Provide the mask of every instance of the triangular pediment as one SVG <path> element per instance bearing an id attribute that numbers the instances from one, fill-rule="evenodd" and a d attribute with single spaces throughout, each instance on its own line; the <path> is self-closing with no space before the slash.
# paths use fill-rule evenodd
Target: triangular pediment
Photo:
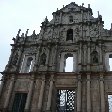
<path id="1" fill-rule="evenodd" d="M 80 11 L 80 5 L 79 7 L 76 3 L 75 5 L 75 2 L 70 3 L 69 5 L 67 5 L 61 9 L 59 10 L 65 12 L 76 11 Z"/>
<path id="2" fill-rule="evenodd" d="M 75 2 L 71 2 L 71 3 L 65 6 L 59 10 L 58 10 L 55 12 L 53 13 L 58 13 L 63 12 L 67 13 L 72 12 L 78 12 L 82 10 L 84 11 L 88 11 L 88 9 L 91 13 L 92 15 L 92 9 L 90 7 L 88 8 L 82 6 L 84 5 L 80 6 L 82 5 L 78 6 Z"/>

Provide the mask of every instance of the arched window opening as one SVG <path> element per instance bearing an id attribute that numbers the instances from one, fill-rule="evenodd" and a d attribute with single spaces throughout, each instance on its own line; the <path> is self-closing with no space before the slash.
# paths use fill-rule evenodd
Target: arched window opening
<path id="1" fill-rule="evenodd" d="M 65 64 L 64 68 L 65 66 L 64 71 L 67 72 L 73 72 L 73 54 L 66 54 L 65 57 L 65 61 L 64 66 Z"/>
<path id="2" fill-rule="evenodd" d="M 67 29 L 67 36 L 66 41 L 72 40 L 73 42 L 73 29 L 69 29 L 68 31 Z"/>
<path id="3" fill-rule="evenodd" d="M 109 70 L 112 71 L 112 54 L 110 54 L 109 57 Z"/>
<path id="4" fill-rule="evenodd" d="M 70 23 L 73 22 L 73 16 L 69 16 L 69 21 Z"/>
<path id="5" fill-rule="evenodd" d="M 33 59 L 34 58 L 30 57 L 27 59 L 25 71 L 26 73 L 31 72 Z"/>
<path id="6" fill-rule="evenodd" d="M 93 51 L 91 54 L 91 62 L 94 64 L 98 63 L 98 52 L 97 51 Z"/>
<path id="7" fill-rule="evenodd" d="M 46 54 L 44 52 L 41 56 L 40 65 L 44 65 L 45 67 L 46 61 Z"/>

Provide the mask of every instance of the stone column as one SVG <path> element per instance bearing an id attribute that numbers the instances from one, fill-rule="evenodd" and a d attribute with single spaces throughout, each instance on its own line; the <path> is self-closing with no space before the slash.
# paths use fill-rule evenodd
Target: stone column
<path id="1" fill-rule="evenodd" d="M 76 63 L 77 57 L 75 53 L 73 55 L 73 72 L 77 72 L 77 65 L 76 67 L 77 61 Z"/>
<path id="2" fill-rule="evenodd" d="M 103 70 L 110 71 L 109 60 L 109 54 L 107 52 L 105 55 L 105 69 Z"/>
<path id="3" fill-rule="evenodd" d="M 99 46 L 99 62 L 100 66 L 99 67 L 101 68 L 99 68 L 101 72 L 103 69 L 103 62 L 102 58 L 103 60 L 102 55 L 103 57 L 102 52 L 102 45 L 100 41 Z"/>
<path id="4" fill-rule="evenodd" d="M 81 22 L 83 22 L 83 10 L 81 10 Z"/>
<path id="5" fill-rule="evenodd" d="M 31 80 L 29 90 L 26 102 L 25 108 L 25 112 L 29 112 L 30 105 L 32 96 L 34 83 L 34 75 Z"/>
<path id="6" fill-rule="evenodd" d="M 53 49 L 54 53 L 53 53 L 52 66 L 52 70 L 55 71 L 57 70 L 57 65 L 56 67 L 57 63 L 58 62 L 60 61 L 56 61 L 59 59 L 58 55 L 57 54 L 57 50 L 58 46 L 56 45 Z M 58 57 L 58 59 L 56 58 Z"/>
<path id="7" fill-rule="evenodd" d="M 88 15 L 87 18 L 89 22 L 90 20 L 90 13 L 89 15 L 90 12 L 88 10 Z M 89 4 L 88 5 L 89 7 Z"/>
<path id="8" fill-rule="evenodd" d="M 83 65 L 83 70 L 86 71 L 87 69 L 86 64 L 87 66 L 87 57 L 86 59 L 87 55 L 87 46 L 85 45 L 83 46 L 84 52 L 84 56 L 83 60 L 84 58 L 83 62 L 84 66 Z"/>
<path id="9" fill-rule="evenodd" d="M 83 40 L 83 19 L 84 13 L 82 9 L 81 10 L 81 40 Z"/>
<path id="10" fill-rule="evenodd" d="M 54 75 L 51 76 L 49 91 L 48 95 L 48 99 L 47 104 L 46 111 L 50 111 L 51 105 L 52 96 L 53 86 L 53 79 Z"/>
<path id="11" fill-rule="evenodd" d="M 41 46 L 39 46 L 37 50 L 36 58 L 33 71 L 35 72 L 38 71 L 39 65 L 40 52 Z"/>
<path id="12" fill-rule="evenodd" d="M 101 106 L 101 112 L 105 112 L 105 97 L 104 93 L 105 95 L 104 90 L 104 80 L 103 82 L 104 78 L 103 80 L 103 74 L 101 74 L 100 77 L 100 93 L 101 99 L 100 97 L 101 101 L 101 104 L 100 102 Z"/>
<path id="13" fill-rule="evenodd" d="M 87 73 L 87 112 L 91 112 L 91 102 L 90 89 L 90 73 Z"/>
<path id="14" fill-rule="evenodd" d="M 44 91 L 45 85 L 45 78 L 42 78 L 42 84 L 41 85 L 39 98 L 38 103 L 38 112 L 41 112 L 42 104 Z"/>
<path id="15" fill-rule="evenodd" d="M 4 105 L 4 109 L 7 109 L 9 104 L 10 99 L 13 88 L 15 79 L 14 75 L 12 75 L 9 86 L 6 98 Z"/>
<path id="16" fill-rule="evenodd" d="M 81 75 L 79 73 L 78 77 L 78 81 L 77 94 L 77 112 L 81 112 Z"/>
<path id="17" fill-rule="evenodd" d="M 25 55 L 23 57 L 21 66 L 20 71 L 22 74 L 24 72 L 26 67 L 25 68 L 27 60 L 27 59 Z M 21 54 L 21 56 L 22 56 L 22 55 Z"/>
<path id="18" fill-rule="evenodd" d="M 0 87 L 0 98 L 2 93 L 4 82 L 4 76 L 2 76 Z"/>
<path id="19" fill-rule="evenodd" d="M 86 59 L 87 55 L 87 46 L 85 45 L 83 45 L 84 53 L 84 65 L 86 65 L 87 60 L 86 62 L 87 57 Z"/>
<path id="20" fill-rule="evenodd" d="M 50 46 L 48 46 L 48 50 L 47 55 L 48 53 L 47 58 L 47 63 L 46 61 L 47 66 L 47 70 L 48 70 L 50 57 Z"/>
<path id="21" fill-rule="evenodd" d="M 60 65 L 60 72 L 63 72 L 64 70 L 64 54 L 61 54 L 61 58 Z"/>
<path id="22" fill-rule="evenodd" d="M 60 14 L 60 18 L 59 22 L 61 25 L 62 21 L 62 11 Z"/>
<path id="23" fill-rule="evenodd" d="M 90 71 L 90 43 L 89 41 L 88 46 L 87 51 L 88 49 L 87 54 L 88 54 L 87 57 L 87 71 Z"/>
<path id="24" fill-rule="evenodd" d="M 19 53 L 18 56 L 19 54 L 18 60 L 16 65 L 17 67 L 16 66 L 16 71 L 20 71 L 18 70 L 22 71 L 21 70 L 20 64 L 22 66 L 21 60 L 23 52 L 23 48 L 21 46 L 20 50 L 21 51 L 17 53 Z"/>
<path id="25" fill-rule="evenodd" d="M 81 47 L 82 49 L 82 44 L 80 43 L 79 51 L 78 54 L 79 52 L 78 63 L 78 71 L 81 71 L 82 67 L 81 63 L 82 65 L 82 54 Z"/>

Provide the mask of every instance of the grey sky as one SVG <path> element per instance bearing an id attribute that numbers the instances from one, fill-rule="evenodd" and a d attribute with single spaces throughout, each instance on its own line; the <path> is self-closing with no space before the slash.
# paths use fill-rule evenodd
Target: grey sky
<path id="1" fill-rule="evenodd" d="M 3 71 L 6 64 L 7 64 L 9 56 L 10 56 L 10 48 L 11 50 L 10 44 L 13 43 L 12 38 L 15 37 L 18 31 L 18 29 L 21 29 L 24 34 L 27 28 L 28 30 L 29 28 L 29 35 L 34 31 L 32 30 L 36 30 L 36 33 L 39 33 L 41 23 L 44 19 L 47 16 L 50 21 L 52 18 L 52 12 L 55 12 L 59 7 L 59 9 L 63 7 L 63 5 L 66 5 L 70 3 L 71 2 L 76 2 L 76 4 L 81 5 L 83 2 L 85 7 L 87 7 L 88 4 L 91 4 L 91 9 L 92 7 L 94 17 L 97 17 L 97 11 L 99 11 L 102 16 L 105 23 L 105 28 L 110 29 L 111 24 L 112 20 L 112 5 L 111 7 L 112 1 L 110 0 L 0 0 L 0 71 Z"/>

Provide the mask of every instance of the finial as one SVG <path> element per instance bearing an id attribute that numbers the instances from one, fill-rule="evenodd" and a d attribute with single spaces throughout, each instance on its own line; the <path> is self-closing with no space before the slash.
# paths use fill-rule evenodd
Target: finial
<path id="1" fill-rule="evenodd" d="M 64 4 L 63 7 L 64 9 Z"/>
<path id="2" fill-rule="evenodd" d="M 99 16 L 99 10 L 98 12 L 98 18 Z"/>
<path id="3" fill-rule="evenodd" d="M 27 37 L 28 31 L 30 29 L 27 29 L 25 36 L 26 37 Z"/>
<path id="4" fill-rule="evenodd" d="M 45 23 L 47 19 L 47 15 L 45 18 Z"/>
<path id="5" fill-rule="evenodd" d="M 35 34 L 35 29 L 33 32 L 34 36 Z"/>
<path id="6" fill-rule="evenodd" d="M 12 39 L 14 42 L 15 44 L 16 39 L 13 37 Z"/>
<path id="7" fill-rule="evenodd" d="M 21 29 L 19 29 L 17 36 L 19 36 Z"/>
<path id="8" fill-rule="evenodd" d="M 82 3 L 82 8 L 84 5 L 84 3 Z"/>
<path id="9" fill-rule="evenodd" d="M 46 15 L 45 22 L 48 22 L 47 16 Z"/>
<path id="10" fill-rule="evenodd" d="M 24 37 L 24 33 L 22 33 L 21 37 Z"/>
<path id="11" fill-rule="evenodd" d="M 111 31 L 112 29 L 112 22 L 111 24 Z"/>
<path id="12" fill-rule="evenodd" d="M 88 4 L 88 8 L 90 8 L 90 4 Z"/>

